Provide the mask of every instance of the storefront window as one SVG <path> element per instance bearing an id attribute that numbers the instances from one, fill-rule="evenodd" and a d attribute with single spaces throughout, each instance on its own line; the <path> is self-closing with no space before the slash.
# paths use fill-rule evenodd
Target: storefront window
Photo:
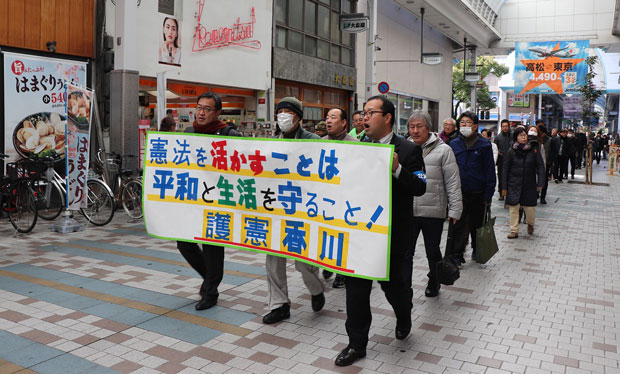
<path id="1" fill-rule="evenodd" d="M 317 44 L 317 57 L 324 59 L 329 59 L 329 55 L 330 44 L 324 41 L 320 40 L 319 40 Z"/>
<path id="2" fill-rule="evenodd" d="M 312 37 L 306 36 L 305 39 L 305 43 L 304 47 L 305 53 L 306 55 L 315 56 L 317 51 L 316 44 L 316 39 Z"/>
<path id="3" fill-rule="evenodd" d="M 303 0 L 289 0 L 288 5 L 288 26 L 301 30 L 303 29 L 303 14 L 304 16 L 303 7 Z"/>
<path id="4" fill-rule="evenodd" d="M 329 21 L 330 17 L 329 9 L 323 6 L 319 6 L 318 9 L 318 36 L 328 39 L 329 37 L 329 26 L 330 28 Z"/>
<path id="5" fill-rule="evenodd" d="M 285 48 L 286 48 L 286 29 L 278 27 L 276 27 L 276 38 L 275 43 L 276 47 Z"/>
<path id="6" fill-rule="evenodd" d="M 279 24 L 286 24 L 286 5 L 287 1 L 285 0 L 276 0 L 275 7 L 275 14 L 276 22 Z"/>
<path id="7" fill-rule="evenodd" d="M 332 42 L 340 43 L 340 35 L 341 33 L 339 29 L 339 17 L 337 12 L 332 12 L 331 15 L 331 33 L 330 37 Z"/>
<path id="8" fill-rule="evenodd" d="M 313 120 L 317 121 L 322 119 L 322 110 L 321 108 L 309 107 L 304 107 L 304 121 Z"/>
<path id="9" fill-rule="evenodd" d="M 288 30 L 288 49 L 299 52 L 303 52 L 303 36 L 301 33 L 295 32 L 291 30 Z"/>
<path id="10" fill-rule="evenodd" d="M 278 100 L 285 97 L 290 97 L 290 96 L 294 97 L 299 98 L 299 89 L 298 87 L 283 85 L 276 85 L 275 95 L 275 99 Z"/>
<path id="11" fill-rule="evenodd" d="M 321 91 L 312 89 L 304 88 L 303 92 L 303 96 L 304 102 L 308 103 L 317 104 L 321 104 Z"/>
<path id="12" fill-rule="evenodd" d="M 349 13 L 353 7 L 350 0 L 275 0 L 275 15 L 277 25 L 287 30 L 285 31 L 277 30 L 275 47 L 285 48 L 311 56 L 347 65 L 353 65 L 354 61 L 353 54 L 353 38 L 352 34 L 341 32 L 339 28 L 339 14 L 344 13 Z M 294 33 L 303 30 L 303 34 L 299 35 Z M 331 41 L 332 47 L 328 46 Z"/>
<path id="13" fill-rule="evenodd" d="M 398 133 L 402 133 L 407 132 L 407 121 L 413 110 L 413 101 L 412 97 L 399 95 L 399 101 L 398 99 L 399 104 L 398 109 Z"/>
<path id="14" fill-rule="evenodd" d="M 339 62 L 340 60 L 340 47 L 336 45 L 332 44 L 331 47 L 331 61 L 335 62 Z"/>

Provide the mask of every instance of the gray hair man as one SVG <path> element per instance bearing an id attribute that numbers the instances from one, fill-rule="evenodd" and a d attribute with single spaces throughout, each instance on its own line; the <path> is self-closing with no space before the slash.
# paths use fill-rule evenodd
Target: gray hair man
<path id="1" fill-rule="evenodd" d="M 462 202 L 460 176 L 458 166 L 452 149 L 439 138 L 437 134 L 432 132 L 431 118 L 426 111 L 414 110 L 408 120 L 408 129 L 410 136 L 410 140 L 422 147 L 424 160 L 426 168 L 427 188 L 425 194 L 414 199 L 413 210 L 414 215 L 413 224 L 413 235 L 415 244 L 421 230 L 423 235 L 426 254 L 429 266 L 428 283 L 425 292 L 425 297 L 434 297 L 438 295 L 440 286 L 436 273 L 436 263 L 442 260 L 440 244 L 446 214 L 451 219 L 449 224 L 453 224 L 460 218 L 462 210 Z"/>
<path id="2" fill-rule="evenodd" d="M 458 136 L 458 132 L 456 130 L 456 121 L 452 118 L 450 117 L 443 120 L 443 128 L 442 132 L 438 134 L 439 138 L 445 143 L 448 144 L 454 139 Z"/>

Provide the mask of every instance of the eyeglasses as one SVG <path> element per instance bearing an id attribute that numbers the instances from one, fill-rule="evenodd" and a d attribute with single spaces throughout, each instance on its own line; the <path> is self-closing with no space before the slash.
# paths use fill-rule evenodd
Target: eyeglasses
<path id="1" fill-rule="evenodd" d="M 197 105 L 195 109 L 197 113 L 198 112 L 203 111 L 207 113 L 215 111 L 217 109 L 211 108 L 213 107 L 203 106 Z"/>
<path id="2" fill-rule="evenodd" d="M 462 125 L 470 125 L 474 124 L 474 122 L 470 120 L 461 120 L 460 123 Z"/>
<path id="3" fill-rule="evenodd" d="M 377 110 L 369 110 L 371 111 L 366 111 L 362 113 L 363 118 L 370 117 L 374 114 L 376 113 L 380 113 L 385 114 L 385 112 Z"/>

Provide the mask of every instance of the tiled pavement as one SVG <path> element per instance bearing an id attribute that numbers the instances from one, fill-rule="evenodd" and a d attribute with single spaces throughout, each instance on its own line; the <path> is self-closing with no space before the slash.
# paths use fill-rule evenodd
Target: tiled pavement
<path id="1" fill-rule="evenodd" d="M 197 313 L 193 307 L 200 281 L 175 249 L 175 243 L 147 237 L 140 222 L 131 222 L 121 211 L 106 228 L 90 227 L 85 232 L 62 235 L 50 232 L 48 223 L 40 222 L 32 234 L 14 236 L 8 221 L 0 225 L 0 373 L 309 373 L 510 373 L 620 373 L 618 349 L 620 345 L 620 234 L 617 221 L 620 211 L 620 177 L 605 175 L 605 161 L 595 168 L 595 181 L 611 184 L 603 187 L 569 183 L 549 185 L 548 205 L 537 207 L 536 234 L 528 236 L 523 226 L 518 240 L 507 240 L 507 211 L 495 200 L 493 208 L 500 251 L 486 266 L 467 262 L 455 287 L 443 287 L 438 298 L 428 299 L 423 296 L 427 267 L 421 237 L 414 262 L 414 302 L 412 335 L 404 342 L 393 339 L 395 320 L 386 299 L 376 285 L 373 294 L 373 320 L 368 357 L 347 368 L 336 368 L 332 361 L 347 341 L 344 325 L 344 289 L 329 289 L 325 310 L 313 314 L 308 296 L 299 275 L 289 261 L 289 289 L 293 303 L 291 319 L 272 327 L 261 324 L 261 315 L 266 313 L 267 290 L 264 268 L 264 255 L 227 249 L 225 274 L 218 307 Z"/>

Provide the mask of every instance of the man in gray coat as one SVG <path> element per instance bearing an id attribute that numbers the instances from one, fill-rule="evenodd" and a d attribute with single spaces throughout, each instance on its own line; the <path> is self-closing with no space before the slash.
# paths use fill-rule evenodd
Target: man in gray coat
<path id="1" fill-rule="evenodd" d="M 425 111 L 415 109 L 410 116 L 408 122 L 408 129 L 411 140 L 422 147 L 427 179 L 426 193 L 414 200 L 414 215 L 413 226 L 414 244 L 417 240 L 420 231 L 422 231 L 429 268 L 428 276 L 429 280 L 425 292 L 425 297 L 434 297 L 438 295 L 440 286 L 436 273 L 436 265 L 442 258 L 440 243 L 445 219 L 447 214 L 453 225 L 461 216 L 462 208 L 461 183 L 459 169 L 452 149 L 439 138 L 436 134 L 431 132 L 432 127 L 430 115 Z"/>
<path id="2" fill-rule="evenodd" d="M 263 317 L 263 323 L 270 324 L 279 322 L 290 317 L 290 302 L 288 295 L 286 268 L 286 258 L 270 255 L 266 255 L 266 264 L 269 298 L 269 307 L 272 311 Z M 294 97 L 286 97 L 277 102 L 276 111 L 278 125 L 280 132 L 279 137 L 287 139 L 319 139 L 318 135 L 308 132 L 302 128 L 303 108 L 302 103 Z M 295 261 L 295 268 L 301 273 L 304 283 L 310 292 L 312 309 L 316 312 L 321 310 L 325 304 L 324 285 L 319 276 L 319 268 L 300 261 Z"/>
<path id="3" fill-rule="evenodd" d="M 499 200 L 505 200 L 501 193 L 503 187 L 502 182 L 504 157 L 506 153 L 509 149 L 513 142 L 512 138 L 510 134 L 510 128 L 508 119 L 502 119 L 500 126 L 500 132 L 495 138 L 493 142 L 497 145 L 498 151 L 498 157 L 496 163 L 497 167 L 498 187 L 498 192 L 500 195 Z"/>

